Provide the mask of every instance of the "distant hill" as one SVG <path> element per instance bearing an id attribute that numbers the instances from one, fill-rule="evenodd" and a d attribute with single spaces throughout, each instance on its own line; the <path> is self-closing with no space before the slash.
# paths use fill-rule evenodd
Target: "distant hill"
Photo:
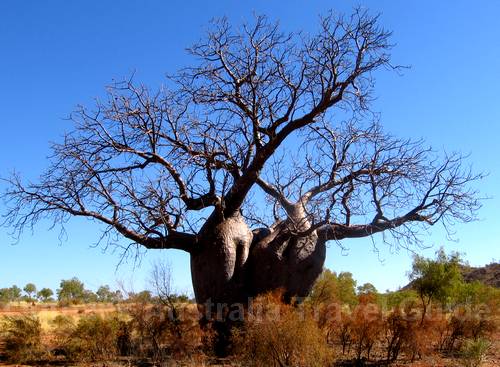
<path id="1" fill-rule="evenodd" d="M 500 288 L 500 263 L 493 263 L 480 267 L 463 267 L 462 272 L 465 281 L 468 282 L 479 281 L 484 284 L 498 288 Z"/>
<path id="2" fill-rule="evenodd" d="M 492 263 L 481 267 L 462 266 L 461 270 L 463 277 L 466 282 L 471 282 L 478 281 L 486 285 L 498 288 L 500 288 L 500 263 Z M 413 282 L 411 282 L 405 286 L 400 289 L 407 290 L 412 289 Z"/>

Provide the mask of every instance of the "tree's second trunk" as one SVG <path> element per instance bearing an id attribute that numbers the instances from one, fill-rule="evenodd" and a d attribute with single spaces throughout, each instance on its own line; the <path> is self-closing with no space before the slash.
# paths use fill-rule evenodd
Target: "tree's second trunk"
<path id="1" fill-rule="evenodd" d="M 322 271 L 326 252 L 325 242 L 319 239 L 315 231 L 306 237 L 297 238 L 283 235 L 279 229 L 272 230 L 251 231 L 241 215 L 235 215 L 210 228 L 204 228 L 200 234 L 200 250 L 191 254 L 191 268 L 194 291 L 198 304 L 207 305 L 212 313 L 236 304 L 245 306 L 249 303 L 249 298 L 276 289 L 282 289 L 287 297 L 305 297 Z"/>
<path id="2" fill-rule="evenodd" d="M 259 243 L 252 247 L 251 254 L 248 263 L 250 277 L 248 278 L 253 294 L 260 294 L 276 289 L 281 289 L 288 300 L 294 297 L 304 298 L 308 295 L 315 281 L 322 272 L 326 251 L 325 243 L 319 240 L 317 234 L 313 232 L 309 237 L 297 238 L 292 237 L 285 240 L 278 240 L 277 243 Z"/>

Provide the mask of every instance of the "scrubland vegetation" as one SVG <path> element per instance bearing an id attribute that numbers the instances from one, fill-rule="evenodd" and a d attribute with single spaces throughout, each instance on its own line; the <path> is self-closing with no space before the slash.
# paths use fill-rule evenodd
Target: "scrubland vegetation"
<path id="1" fill-rule="evenodd" d="M 500 289 L 477 282 L 465 283 L 460 272 L 462 261 L 457 254 L 446 255 L 441 249 L 434 260 L 415 256 L 409 276 L 411 282 L 405 289 L 393 292 L 380 293 L 369 283 L 358 286 L 350 273 L 337 274 L 326 269 L 306 299 L 285 303 L 282 293 L 278 291 L 257 297 L 248 308 L 225 316 L 237 321 L 229 340 L 231 353 L 222 363 L 237 366 L 321 366 L 344 365 L 450 365 L 463 366 L 498 365 L 498 336 Z M 81 363 L 100 363 L 170 365 L 206 365 L 222 362 L 215 358 L 213 351 L 217 337 L 215 329 L 202 321 L 201 309 L 184 296 L 178 296 L 171 292 L 168 268 L 155 267 L 153 290 L 123 295 L 103 285 L 94 295 L 77 279 L 63 280 L 57 292 L 58 303 L 48 301 L 46 296 L 37 298 L 42 304 L 34 304 L 34 287 L 25 287 L 23 295 L 15 286 L 1 291 L 2 296 L 16 294 L 18 299 L 4 305 L 0 336 L 3 361 L 14 364 Z M 41 313 L 44 308 L 54 310 L 50 317 Z"/>

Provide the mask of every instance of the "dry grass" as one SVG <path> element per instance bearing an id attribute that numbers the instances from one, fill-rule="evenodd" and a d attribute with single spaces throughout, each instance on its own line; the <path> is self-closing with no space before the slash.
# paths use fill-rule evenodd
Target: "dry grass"
<path id="1" fill-rule="evenodd" d="M 120 307 L 112 304 L 95 304 L 73 305 L 65 307 L 59 307 L 57 303 L 37 304 L 34 305 L 24 302 L 15 303 L 11 304 L 0 310 L 0 319 L 3 316 L 32 315 L 37 316 L 41 322 L 43 331 L 50 331 L 52 328 L 52 321 L 59 315 L 71 316 L 76 323 L 83 315 L 95 314 L 103 316 L 110 314 L 114 312 L 120 311 Z"/>

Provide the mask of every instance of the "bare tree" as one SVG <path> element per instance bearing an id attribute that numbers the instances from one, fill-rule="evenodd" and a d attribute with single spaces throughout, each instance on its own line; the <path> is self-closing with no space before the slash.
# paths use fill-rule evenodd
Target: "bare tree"
<path id="1" fill-rule="evenodd" d="M 168 262 L 157 261 L 153 266 L 151 271 L 150 280 L 153 290 L 157 298 L 159 305 L 152 310 L 161 315 L 163 320 L 163 327 L 169 329 L 176 339 L 181 340 L 183 332 L 182 327 L 182 321 L 180 317 L 180 309 L 173 288 L 171 266 Z"/>
<path id="2" fill-rule="evenodd" d="M 163 261 L 158 261 L 154 263 L 153 262 L 150 277 L 150 283 L 154 293 L 158 299 L 158 301 L 162 304 L 169 306 L 173 304 L 175 295 L 173 288 L 172 276 L 171 267 L 170 263 Z"/>
<path id="3" fill-rule="evenodd" d="M 350 17 L 329 14 L 321 19 L 317 33 L 311 36 L 295 33 L 286 34 L 264 17 L 257 17 L 252 24 L 233 30 L 225 19 L 215 21 L 206 38 L 189 49 L 196 62 L 168 79 L 170 87 L 154 91 L 130 81 L 115 84 L 108 89 L 107 101 L 97 100 L 95 109 L 80 107 L 70 116 L 76 129 L 54 146 L 50 166 L 37 182 L 28 183 L 13 175 L 4 197 L 8 204 L 6 223 L 20 233 L 43 218 L 51 218 L 55 224 L 63 224 L 75 215 L 106 224 L 105 235 L 119 234 L 136 245 L 151 249 L 181 249 L 190 254 L 194 290 L 197 302 L 231 303 L 245 301 L 248 297 L 280 286 L 291 296 L 305 296 L 322 269 L 326 242 L 368 236 L 384 231 L 386 240 L 404 246 L 418 244 L 420 228 L 440 222 L 446 225 L 473 220 L 479 204 L 469 183 L 478 178 L 465 168 L 459 155 L 439 156 L 420 142 L 401 140 L 382 132 L 369 110 L 373 84 L 373 72 L 381 68 L 391 68 L 389 34 L 377 24 L 377 18 L 357 9 Z"/>

